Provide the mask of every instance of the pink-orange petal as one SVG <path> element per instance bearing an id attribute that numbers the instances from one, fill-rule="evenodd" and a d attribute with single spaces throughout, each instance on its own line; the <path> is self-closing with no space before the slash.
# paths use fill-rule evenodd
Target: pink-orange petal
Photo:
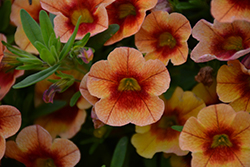
<path id="1" fill-rule="evenodd" d="M 104 98 L 99 101 L 95 104 L 96 113 L 99 119 L 106 124 L 109 124 L 115 126 L 121 126 L 131 122 L 132 123 L 140 126 L 144 126 L 152 123 L 160 119 L 164 109 L 164 102 L 156 96 L 147 96 L 147 98 L 145 98 L 136 93 L 131 92 L 125 93 L 127 92 L 121 92 L 117 98 Z"/>
<path id="2" fill-rule="evenodd" d="M 36 48 L 32 45 L 25 33 L 22 26 L 21 25 L 17 27 L 15 35 L 15 41 L 16 43 L 21 49 L 31 53 L 37 54 L 39 53 Z"/>
<path id="3" fill-rule="evenodd" d="M 236 111 L 244 110 L 249 112 L 249 99 L 250 101 L 249 90 L 250 88 L 248 80 L 250 77 L 249 70 L 248 70 L 237 60 L 233 60 L 235 61 L 229 61 L 228 63 L 228 67 L 227 65 L 223 65 L 218 71 L 217 80 L 217 92 L 220 100 L 224 102 L 231 102 L 232 105 Z"/>
<path id="4" fill-rule="evenodd" d="M 11 13 L 10 18 L 13 23 L 17 26 L 21 26 L 20 10 L 23 9 L 25 9 L 31 16 L 34 20 L 38 22 L 39 20 L 39 13 L 41 9 L 42 9 L 40 4 L 40 0 L 32 0 L 32 4 L 30 6 L 29 1 L 23 0 L 15 0 L 12 5 Z"/>
<path id="5" fill-rule="evenodd" d="M 58 135 L 63 138 L 71 138 L 80 130 L 81 126 L 85 121 L 86 117 L 86 112 L 83 108 L 82 110 L 77 108 L 76 106 L 72 107 L 71 107 L 68 106 L 63 108 L 48 115 L 39 118 L 34 122 L 37 124 L 41 126 L 47 130 L 54 139 L 57 135 Z"/>
<path id="6" fill-rule="evenodd" d="M 66 167 L 70 167 L 74 166 L 79 162 L 80 158 L 80 152 L 76 145 L 72 142 L 66 139 L 55 139 L 51 147 L 51 152 L 55 157 L 56 155 L 56 159 L 54 159 L 54 160 L 56 164 L 60 164 L 60 166 Z"/>
<path id="7" fill-rule="evenodd" d="M 21 125 L 21 115 L 20 111 L 16 108 L 12 106 L 6 105 L 1 105 L 0 108 L 0 133 L 2 137 L 7 138 L 15 134 L 19 129 Z"/>
<path id="8" fill-rule="evenodd" d="M 140 73 L 142 75 L 142 79 L 140 81 L 139 79 L 139 84 L 144 84 L 146 85 L 145 88 L 149 94 L 160 95 L 166 91 L 169 87 L 170 80 L 170 76 L 167 69 L 161 61 L 157 60 L 148 60 L 143 67 Z"/>
<path id="9" fill-rule="evenodd" d="M 232 137 L 235 138 L 239 138 L 239 139 L 241 142 L 241 147 L 245 149 L 249 149 L 250 147 L 249 139 L 250 135 L 250 124 L 249 119 L 250 121 L 250 116 L 248 112 L 239 111 L 236 115 L 234 120 L 233 121 L 231 125 L 234 130 Z"/>
<path id="10" fill-rule="evenodd" d="M 114 84 L 118 85 L 119 83 L 115 80 L 113 78 L 114 73 L 109 63 L 110 62 L 104 61 L 106 60 L 102 60 L 97 62 L 93 65 L 92 66 L 87 78 L 87 86 L 88 90 L 92 96 L 96 96 L 98 98 L 109 96 L 110 93 L 109 88 L 113 86 Z"/>
<path id="11" fill-rule="evenodd" d="M 125 74 L 129 75 L 137 71 L 140 71 L 142 68 L 145 62 L 145 60 L 142 55 L 139 51 L 131 48 L 125 47 L 120 47 L 115 49 L 109 54 L 108 59 L 108 61 L 114 72 L 127 73 Z M 120 56 L 117 56 L 118 55 Z"/>
<path id="12" fill-rule="evenodd" d="M 1 42 L 0 45 L 0 63 L 4 55 L 4 50 L 5 52 L 6 48 L 2 43 L 1 41 L 2 41 L 7 42 L 7 37 L 6 39 L 5 35 L 0 33 L 0 42 Z"/>
<path id="13" fill-rule="evenodd" d="M 22 152 L 25 152 L 31 154 L 37 152 L 39 152 L 39 154 L 43 154 L 45 152 L 49 152 L 50 148 L 52 144 L 52 138 L 48 132 L 40 126 L 38 125 L 31 125 L 33 126 L 29 126 L 21 130 L 16 139 L 17 146 L 19 147 Z"/>
<path id="14" fill-rule="evenodd" d="M 1 134 L 0 136 L 0 160 L 1 160 L 5 153 L 6 147 L 6 143 L 5 139 Z"/>
<path id="15" fill-rule="evenodd" d="M 0 67 L 0 100 L 7 94 L 11 87 L 15 82 L 16 78 L 24 74 L 24 70 L 15 70 L 11 72 L 5 73 L 4 69 L 1 69 Z"/>
<path id="16" fill-rule="evenodd" d="M 97 97 L 93 96 L 89 93 L 89 91 L 87 87 L 87 78 L 89 73 L 87 73 L 83 78 L 80 84 L 79 91 L 80 89 L 81 94 L 90 104 L 94 105 L 99 99 Z"/>
<path id="17" fill-rule="evenodd" d="M 250 21 L 250 4 L 248 0 L 236 1 L 238 0 L 212 0 L 211 3 L 211 13 L 215 19 L 221 22 L 231 22 L 235 20 L 245 20 Z"/>
<path id="18" fill-rule="evenodd" d="M 200 152 L 204 151 L 202 147 L 204 143 L 205 142 L 210 141 L 206 138 L 205 129 L 196 118 L 192 117 L 188 119 L 185 124 L 179 138 L 179 144 L 181 149 L 184 150 L 189 150 L 192 152 Z"/>
<path id="19" fill-rule="evenodd" d="M 14 141 L 7 141 L 6 144 L 6 150 L 5 155 L 6 157 L 14 159 L 20 162 L 25 163 L 26 161 L 24 153 L 22 152 Z"/>
<path id="20" fill-rule="evenodd" d="M 219 133 L 225 129 L 223 128 L 227 128 L 232 125 L 231 124 L 235 117 L 235 112 L 231 106 L 224 104 L 220 104 L 216 105 L 212 105 L 207 107 L 202 110 L 202 112 L 199 112 L 197 119 L 201 122 L 203 127 L 207 129 L 208 131 L 210 130 L 215 131 Z"/>

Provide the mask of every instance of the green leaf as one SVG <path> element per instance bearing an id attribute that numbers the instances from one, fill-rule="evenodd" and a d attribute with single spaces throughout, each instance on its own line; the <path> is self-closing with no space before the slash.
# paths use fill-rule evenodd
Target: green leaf
<path id="1" fill-rule="evenodd" d="M 90 33 L 87 33 L 81 40 L 74 43 L 74 46 L 79 46 L 84 47 L 88 41 L 90 37 Z"/>
<path id="2" fill-rule="evenodd" d="M 40 58 L 51 66 L 53 66 L 54 65 L 56 61 L 54 56 L 52 54 L 47 48 L 43 48 L 40 53 Z"/>
<path id="3" fill-rule="evenodd" d="M 0 8 L 0 18 L 1 22 L 0 31 L 1 31 L 5 30 L 8 26 L 10 21 L 11 5 L 11 1 L 9 0 L 5 0 Z"/>
<path id="4" fill-rule="evenodd" d="M 176 125 L 172 125 L 174 126 L 171 126 L 171 128 L 177 131 L 181 132 L 183 128 L 183 126 Z"/>
<path id="5" fill-rule="evenodd" d="M 70 100 L 70 106 L 73 107 L 81 96 L 81 95 L 80 91 L 79 91 L 75 93 Z"/>
<path id="6" fill-rule="evenodd" d="M 49 47 L 49 42 L 50 36 L 52 36 L 56 37 L 53 27 L 53 26 L 48 15 L 47 14 L 44 10 L 41 10 L 39 16 L 39 20 L 41 28 L 42 35 L 45 45 Z"/>
<path id="7" fill-rule="evenodd" d="M 42 35 L 41 29 L 37 22 L 30 16 L 28 12 L 23 9 L 20 10 L 20 15 L 23 28 L 26 35 L 32 44 L 35 46 L 35 42 L 38 41 L 42 43 L 44 43 Z"/>
<path id="8" fill-rule="evenodd" d="M 17 55 L 21 57 L 33 58 L 37 58 L 37 57 L 27 52 L 16 47 L 14 47 L 11 45 L 3 41 L 2 40 L 3 45 L 5 45 L 6 46 L 8 50 Z"/>
<path id="9" fill-rule="evenodd" d="M 107 40 L 111 38 L 119 29 L 120 28 L 118 24 L 111 24 L 106 31 L 103 32 L 98 34 L 91 38 L 90 39 L 87 45 L 88 46 L 92 47 L 95 50 L 97 50 L 101 48 Z"/>
<path id="10" fill-rule="evenodd" d="M 37 41 L 34 43 L 34 47 L 35 46 L 39 53 L 41 53 L 42 49 L 47 49 L 47 48 L 44 44 L 39 41 Z"/>
<path id="11" fill-rule="evenodd" d="M 82 17 L 81 15 L 78 19 L 78 20 L 73 33 L 67 42 L 62 49 L 61 54 L 60 52 L 59 60 L 62 60 L 69 52 L 74 43 L 76 35 L 77 34 L 80 23 L 81 17 Z"/>
<path id="12" fill-rule="evenodd" d="M 127 147 L 128 141 L 128 137 L 126 136 L 122 138 L 121 138 L 116 146 L 114 153 L 112 158 L 110 167 L 122 167 L 125 159 Z"/>
<path id="13" fill-rule="evenodd" d="M 66 106 L 67 102 L 65 101 L 60 101 L 54 100 L 53 103 L 45 103 L 41 105 L 37 108 L 36 107 L 36 112 L 33 112 L 35 113 L 31 116 L 33 119 L 49 114 L 62 108 L 65 106 Z"/>
<path id="14" fill-rule="evenodd" d="M 51 75 L 59 68 L 60 64 L 55 64 L 57 65 L 48 68 L 44 70 L 29 76 L 25 78 L 25 79 L 18 83 L 13 86 L 14 89 L 17 89 L 26 87 L 36 83 L 40 81 L 45 79 Z"/>
<path id="15" fill-rule="evenodd" d="M 17 70 L 41 70 L 45 67 L 41 67 L 39 64 L 25 64 L 21 66 L 19 66 L 15 69 Z"/>
<path id="16" fill-rule="evenodd" d="M 23 63 L 37 64 L 35 65 L 39 64 L 42 65 L 43 63 L 40 59 L 36 58 L 23 58 L 19 57 L 15 59 L 17 59 L 17 60 Z"/>
<path id="17" fill-rule="evenodd" d="M 56 61 L 57 61 L 59 56 L 55 46 L 54 45 L 50 47 L 50 51 L 55 60 Z"/>

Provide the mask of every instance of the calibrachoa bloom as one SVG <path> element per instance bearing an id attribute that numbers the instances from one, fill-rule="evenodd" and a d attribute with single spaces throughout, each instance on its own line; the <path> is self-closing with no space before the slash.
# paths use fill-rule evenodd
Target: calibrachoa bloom
<path id="1" fill-rule="evenodd" d="M 205 107 L 205 105 L 203 101 L 195 96 L 192 92 L 188 91 L 184 92 L 180 87 L 177 87 L 170 100 L 165 100 L 164 98 L 165 104 L 165 109 L 163 115 L 159 121 L 153 124 L 144 127 L 136 126 L 136 130 L 137 134 L 133 135 L 131 141 L 137 151 L 137 153 L 144 157 L 148 158 L 152 158 L 155 153 L 157 152 L 174 153 L 178 155 L 186 155 L 188 152 L 180 149 L 179 144 L 179 138 L 180 132 L 172 129 L 171 126 L 176 125 L 183 126 L 188 118 L 192 116 L 196 116 L 201 109 Z"/>
<path id="2" fill-rule="evenodd" d="M 245 20 L 250 21 L 250 1 L 248 0 L 212 0 L 211 3 L 211 13 L 215 19 L 221 22 L 231 22 L 235 20 Z"/>
<path id="3" fill-rule="evenodd" d="M 170 81 L 170 77 L 167 69 L 161 61 L 157 60 L 151 60 L 145 61 L 142 54 L 137 49 L 125 47 L 120 47 L 111 52 L 106 60 L 102 60 L 93 64 L 87 78 L 87 88 L 91 95 L 101 99 L 95 103 L 95 109 L 97 117 L 104 123 L 114 126 L 121 126 L 131 122 L 132 123 L 141 126 L 147 125 L 155 122 L 160 119 L 164 109 L 164 103 L 158 96 L 165 92 L 168 89 Z"/>
<path id="4" fill-rule="evenodd" d="M 148 15 L 143 23 L 141 28 L 138 33 L 135 34 L 135 44 L 142 53 L 146 53 L 145 59 L 158 59 L 162 61 L 167 66 L 169 59 L 175 65 L 179 65 L 185 63 L 187 59 L 188 53 L 188 48 L 187 41 L 191 33 L 191 27 L 189 21 L 181 14 L 175 13 L 169 14 L 164 11 L 155 11 Z"/>
<path id="5" fill-rule="evenodd" d="M 75 39 L 82 39 L 89 31 L 92 36 L 105 30 L 108 28 L 108 17 L 107 12 L 105 7 L 115 0 L 78 0 L 80 1 L 74 0 L 69 1 L 63 0 L 41 0 L 42 8 L 56 15 L 54 22 L 55 27 L 54 27 L 56 35 L 59 36 L 62 42 L 67 42 L 73 32 L 79 16 L 82 16 L 78 32 Z"/>
<path id="6" fill-rule="evenodd" d="M 6 156 L 10 158 L 14 159 L 22 163 L 27 167 L 33 167 L 48 166 L 55 167 L 53 166 L 62 167 L 71 167 L 76 165 L 80 159 L 80 151 L 74 143 L 69 140 L 65 139 L 57 138 L 52 141 L 52 138 L 48 132 L 39 125 L 32 125 L 34 126 L 29 126 L 20 131 L 21 132 L 17 135 L 16 142 L 12 141 L 8 141 L 6 145 Z"/>
<path id="7" fill-rule="evenodd" d="M 146 0 L 148 1 L 142 0 L 117 0 L 108 6 L 107 5 L 107 9 L 109 20 L 109 24 L 117 24 L 121 27 L 120 28 L 105 44 L 106 45 L 110 45 L 122 39 L 130 36 L 135 34 L 140 28 L 143 22 L 146 15 L 146 11 L 152 8 L 156 5 L 157 1 L 158 0 Z"/>
<path id="8" fill-rule="evenodd" d="M 17 78 L 25 73 L 24 72 L 23 70 L 11 70 L 9 69 L 13 67 L 7 67 L 10 66 L 3 63 L 2 62 L 4 56 L 4 52 L 8 50 L 6 48 L 1 42 L 0 44 L 0 99 L 1 101 L 4 97 L 9 91 L 12 86 L 15 82 L 16 78 Z M 0 34 L 0 42 L 3 41 L 7 42 L 6 39 L 6 37 L 2 34 Z"/>
<path id="9" fill-rule="evenodd" d="M 216 90 L 220 100 L 227 103 L 230 102 L 230 105 L 237 111 L 245 111 L 250 112 L 250 105 L 249 101 L 250 97 L 250 83 L 249 85 L 250 77 L 250 70 L 245 67 L 244 65 L 239 62 L 239 60 L 236 60 L 232 61 L 228 61 L 228 65 L 224 65 L 218 70 L 217 79 L 217 86 Z"/>
<path id="10" fill-rule="evenodd" d="M 188 150 L 192 152 L 192 163 L 191 161 L 193 167 L 210 166 L 221 167 L 219 166 L 231 167 L 235 167 L 250 166 L 249 156 L 250 152 L 250 144 L 249 140 L 250 134 L 250 116 L 248 112 L 241 111 L 235 112 L 231 106 L 226 104 L 219 104 L 217 105 L 211 105 L 201 110 L 196 118 L 192 117 L 187 120 L 182 131 L 180 135 L 180 140 L 179 140 L 181 149 Z"/>
<path id="11" fill-rule="evenodd" d="M 241 20 L 237 20 L 231 23 L 221 23 L 214 19 L 214 25 L 202 19 L 193 27 L 192 33 L 193 37 L 197 39 L 200 42 L 196 46 L 191 53 L 191 58 L 196 62 L 204 62 L 216 59 L 223 61 L 233 60 L 238 58 L 250 52 L 250 40 L 249 42 L 250 34 L 249 30 L 250 22 L 245 21 Z"/>
<path id="12" fill-rule="evenodd" d="M 0 159 L 2 159 L 3 155 L 4 155 L 6 146 L 6 142 L 5 139 L 15 134 L 19 129 L 21 125 L 21 114 L 19 111 L 19 110 L 12 106 L 6 105 L 0 105 L 0 143 Z"/>
<path id="13" fill-rule="evenodd" d="M 20 12 L 21 9 L 25 9 L 31 16 L 35 21 L 39 22 L 39 13 L 41 9 L 40 0 L 32 0 L 32 5 L 29 4 L 29 1 L 25 0 L 15 0 L 12 5 L 11 9 L 11 13 L 10 18 L 13 23 L 17 26 L 17 29 L 15 35 L 15 43 L 22 49 L 28 52 L 35 53 L 33 54 L 38 54 L 38 52 L 34 46 L 31 43 L 27 37 L 24 31 L 21 23 Z"/>

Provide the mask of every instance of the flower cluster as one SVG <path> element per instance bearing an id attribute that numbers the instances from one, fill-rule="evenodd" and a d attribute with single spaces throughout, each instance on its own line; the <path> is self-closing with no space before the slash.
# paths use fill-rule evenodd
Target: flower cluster
<path id="1" fill-rule="evenodd" d="M 0 2 L 0 126 L 0 156 L 1 166 L 54 167 L 92 166 L 113 167 L 131 166 L 160 167 L 166 166 L 177 167 L 225 166 L 244 167 L 250 166 L 249 158 L 250 145 L 250 0 L 221 0 L 192 0 L 186 2 L 175 0 L 5 0 Z"/>

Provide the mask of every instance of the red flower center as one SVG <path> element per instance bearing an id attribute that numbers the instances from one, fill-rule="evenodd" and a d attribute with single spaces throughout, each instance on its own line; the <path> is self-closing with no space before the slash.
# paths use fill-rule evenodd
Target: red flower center
<path id="1" fill-rule="evenodd" d="M 119 19 L 122 19 L 130 15 L 136 15 L 136 8 L 130 3 L 125 3 L 127 4 L 123 4 L 119 5 L 118 12 L 119 10 L 118 15 L 119 13 Z"/>
<path id="2" fill-rule="evenodd" d="M 211 148 L 215 148 L 221 146 L 231 147 L 232 145 L 231 141 L 229 139 L 228 135 L 224 134 L 220 134 L 222 135 L 216 135 L 213 137 L 213 141 L 211 147 Z"/>
<path id="3" fill-rule="evenodd" d="M 136 79 L 132 78 L 123 78 L 120 82 L 118 88 L 119 91 L 130 91 L 128 90 L 136 91 L 140 91 L 141 89 L 141 88 Z"/>
<path id="4" fill-rule="evenodd" d="M 80 23 L 93 23 L 94 20 L 89 10 L 87 9 L 82 9 L 80 10 L 75 10 L 72 15 L 71 17 L 71 21 L 73 25 L 76 25 L 77 21 L 80 16 L 82 16 Z"/>
<path id="5" fill-rule="evenodd" d="M 172 48 L 176 45 L 176 41 L 174 37 L 168 32 L 166 32 L 162 33 L 159 37 L 158 42 L 159 40 L 159 45 L 160 47 L 167 46 L 170 48 Z"/>
<path id="6" fill-rule="evenodd" d="M 56 167 L 56 165 L 54 163 L 53 159 L 49 158 L 43 159 L 45 158 L 38 158 L 36 161 L 36 166 L 39 167 Z"/>
<path id="7" fill-rule="evenodd" d="M 242 38 L 239 36 L 231 36 L 227 38 L 224 42 L 222 46 L 223 46 L 223 49 L 228 51 L 229 50 L 233 50 L 237 51 L 242 50 L 244 49 L 242 41 Z"/>

